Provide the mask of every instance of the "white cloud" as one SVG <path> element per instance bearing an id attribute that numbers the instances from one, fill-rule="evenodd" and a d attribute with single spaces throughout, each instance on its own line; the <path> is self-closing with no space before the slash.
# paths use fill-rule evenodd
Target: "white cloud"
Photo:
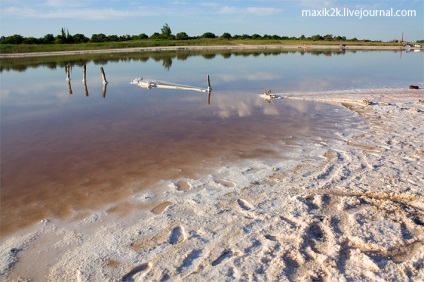
<path id="1" fill-rule="evenodd" d="M 114 6 L 107 2 L 103 5 L 93 6 L 90 2 L 78 0 L 74 1 L 66 0 L 47 0 L 39 3 L 23 0 L 16 2 L 8 2 L 3 6 L 2 15 L 11 17 L 31 19 L 31 18 L 40 19 L 70 18 L 98 20 L 109 19 L 116 19 L 132 17 L 145 16 L 185 14 L 210 14 L 233 15 L 254 15 L 263 16 L 275 14 L 281 11 L 280 9 L 268 7 L 251 7 L 223 6 L 215 2 L 202 3 L 198 5 L 187 6 L 187 2 L 183 0 L 174 0 L 168 5 L 158 6 L 154 4 L 146 6 L 136 6 L 140 3 L 132 2 L 122 5 Z"/>
<path id="2" fill-rule="evenodd" d="M 270 8 L 252 7 L 248 7 L 250 8 L 246 8 L 246 12 L 250 14 L 263 15 L 270 15 L 279 13 L 282 10 L 280 9 L 274 8 Z"/>
<path id="3" fill-rule="evenodd" d="M 289 3 L 290 1 L 292 5 L 296 5 L 300 4 L 302 6 L 308 8 L 322 8 L 331 6 L 335 7 L 337 3 L 339 0 L 295 0 L 290 0 L 286 2 Z"/>
<path id="4" fill-rule="evenodd" d="M 149 9 L 145 9 L 141 8 L 134 10 L 130 11 L 126 10 L 119 10 L 111 8 L 95 9 L 86 9 L 64 8 L 52 9 L 45 11 L 41 13 L 39 10 L 31 8 L 22 8 L 10 7 L 12 8 L 7 8 L 2 12 L 6 15 L 24 18 L 35 18 L 52 19 L 56 18 L 60 19 L 65 18 L 72 18 L 92 20 L 99 20 L 114 19 L 131 17 L 138 16 L 144 16 L 159 15 L 162 13 L 160 11 L 156 11 Z"/>
<path id="5" fill-rule="evenodd" d="M 270 15 L 279 13 L 282 9 L 263 7 L 250 7 L 242 8 L 231 6 L 224 6 L 220 8 L 217 11 L 218 14 L 239 14 L 260 15 L 258 16 Z"/>
<path id="6" fill-rule="evenodd" d="M 57 7 L 61 8 L 68 7 L 85 7 L 88 5 L 84 3 L 86 2 L 78 1 L 59 0 L 48 0 L 43 4 L 41 5 L 45 6 L 44 5 L 48 7 Z"/>
<path id="7" fill-rule="evenodd" d="M 220 14 L 232 14 L 240 12 L 240 9 L 239 9 L 235 7 L 225 6 L 221 7 L 217 12 Z"/>
<path id="8" fill-rule="evenodd" d="M 336 0 L 301 0 L 300 2 L 302 6 L 314 8 L 320 8 L 332 6 L 336 6 L 336 2 L 339 2 Z"/>
<path id="9" fill-rule="evenodd" d="M 263 81 L 281 79 L 282 77 L 281 75 L 270 72 L 261 72 L 249 73 L 245 73 L 241 72 L 243 73 L 229 73 L 218 75 L 218 78 L 222 81 L 228 82 L 235 81 L 242 79 L 245 79 L 249 81 Z"/>
<path id="10" fill-rule="evenodd" d="M 188 3 L 184 1 L 175 0 L 170 2 L 174 5 L 187 5 Z"/>
<path id="11" fill-rule="evenodd" d="M 217 7 L 221 6 L 221 5 L 215 2 L 203 2 L 198 4 L 201 6 L 208 7 Z"/>

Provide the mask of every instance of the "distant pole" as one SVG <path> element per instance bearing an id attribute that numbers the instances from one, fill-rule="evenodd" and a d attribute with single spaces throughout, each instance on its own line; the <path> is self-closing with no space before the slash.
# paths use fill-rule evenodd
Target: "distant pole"
<path id="1" fill-rule="evenodd" d="M 100 69 L 102 76 L 103 80 L 103 84 L 107 84 L 108 83 L 106 79 L 105 73 L 103 67 L 100 68 Z"/>

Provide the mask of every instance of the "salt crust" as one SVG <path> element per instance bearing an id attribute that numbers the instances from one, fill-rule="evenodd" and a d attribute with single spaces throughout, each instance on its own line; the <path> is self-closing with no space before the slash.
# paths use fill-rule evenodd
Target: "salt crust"
<path id="1" fill-rule="evenodd" d="M 136 195 L 129 199 L 132 203 L 158 205 L 166 201 L 172 202 L 157 215 L 144 208 L 124 217 L 103 211 L 98 211 L 83 219 L 64 221 L 46 219 L 30 229 L 14 234 L 3 241 L 0 248 L 0 276 L 3 281 L 45 280 L 50 281 L 204 281 L 258 280 L 263 281 L 310 281 L 315 279 L 331 281 L 365 280 L 370 281 L 424 281 L 424 180 L 422 175 L 424 151 L 424 106 L 416 101 L 423 99 L 423 92 L 400 89 L 371 90 L 313 93 L 281 93 L 282 97 L 337 104 L 367 119 L 350 134 L 317 146 L 296 148 L 302 159 L 270 164 L 258 161 L 246 162 L 218 169 L 215 173 L 198 179 L 183 179 L 160 182 L 154 191 Z M 186 189 L 177 189 L 183 182 Z"/>

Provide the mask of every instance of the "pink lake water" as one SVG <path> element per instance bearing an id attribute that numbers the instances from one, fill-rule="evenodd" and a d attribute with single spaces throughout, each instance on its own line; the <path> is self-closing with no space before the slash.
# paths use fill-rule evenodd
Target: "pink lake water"
<path id="1" fill-rule="evenodd" d="M 274 53 L 258 52 L 240 54 L 236 53 L 197 55 L 174 54 L 137 56 L 125 54 L 118 58 L 96 60 L 89 57 L 68 58 L 72 69 L 69 83 L 66 79 L 64 62 L 37 63 L 21 61 L 6 68 L 3 60 L 1 74 L 1 235 L 6 235 L 47 217 L 66 217 L 79 210 L 94 210 L 124 198 L 135 192 L 147 189 L 162 179 L 195 178 L 215 167 L 245 159 L 269 159 L 282 158 L 282 152 L 291 148 L 287 144 L 309 144 L 335 138 L 361 121 L 352 114 L 338 107 L 323 104 L 282 99 L 268 103 L 257 95 L 271 89 L 275 92 L 307 92 L 364 88 L 398 87 L 421 82 L 420 73 L 407 75 L 397 70 L 401 64 L 416 65 L 422 54 L 404 54 L 402 58 L 396 52 L 320 53 Z M 141 88 L 129 82 L 135 78 L 141 77 L 206 88 L 206 75 L 210 75 L 213 89 L 211 94 L 184 90 Z M 99 67 L 104 68 L 109 83 L 104 87 L 101 78 Z M 87 80 L 85 86 L 82 81 L 82 64 L 87 65 Z"/>

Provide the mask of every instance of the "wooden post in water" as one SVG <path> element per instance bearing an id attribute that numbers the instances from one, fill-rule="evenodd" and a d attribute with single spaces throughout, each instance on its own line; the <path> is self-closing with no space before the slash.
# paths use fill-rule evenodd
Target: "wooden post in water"
<path id="1" fill-rule="evenodd" d="M 69 81 L 70 81 L 70 66 L 68 63 L 65 67 L 66 73 L 66 80 Z"/>
<path id="2" fill-rule="evenodd" d="M 105 73 L 103 67 L 100 68 L 100 69 L 102 76 L 103 80 L 103 84 L 107 84 L 108 83 L 106 79 Z"/>
<path id="3" fill-rule="evenodd" d="M 208 90 L 209 91 L 211 91 L 212 90 L 210 82 L 210 78 L 208 74 L 207 76 Z"/>
<path id="4" fill-rule="evenodd" d="M 84 86 L 85 93 L 88 98 L 89 94 L 86 82 L 86 66 L 84 63 L 83 68 L 83 77 L 82 81 Z"/>

